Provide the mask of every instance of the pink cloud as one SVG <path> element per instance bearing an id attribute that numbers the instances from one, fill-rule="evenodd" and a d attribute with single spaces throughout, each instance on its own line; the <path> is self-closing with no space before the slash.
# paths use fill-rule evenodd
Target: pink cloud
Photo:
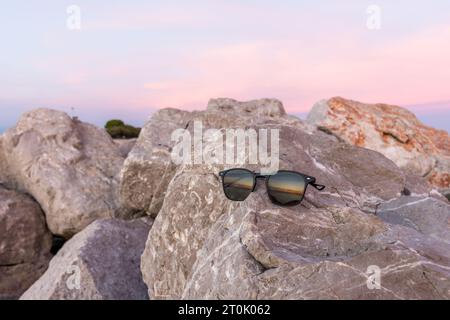
<path id="1" fill-rule="evenodd" d="M 214 18 L 205 7 L 181 6 L 174 6 L 166 5 L 162 7 L 157 5 L 147 4 L 138 9 L 127 6 L 119 6 L 101 13 L 94 17 L 86 18 L 83 27 L 86 31 L 115 30 L 126 30 L 143 29 L 167 27 L 184 27 L 188 26 L 195 27 L 203 26 L 214 22 Z"/>
<path id="2" fill-rule="evenodd" d="M 161 106 L 185 106 L 191 108 L 200 103 L 201 108 L 211 96 L 229 96 L 244 99 L 256 98 L 265 96 L 278 97 L 285 102 L 287 109 L 292 112 L 306 111 L 318 100 L 338 95 L 369 102 L 384 102 L 405 105 L 437 100 L 445 100 L 449 99 L 448 84 L 450 80 L 450 73 L 447 68 L 450 64 L 450 26 L 443 26 L 409 36 L 398 41 L 376 46 L 361 45 L 362 38 L 371 36 L 363 32 L 357 33 L 348 33 L 340 38 L 329 38 L 316 45 L 309 46 L 308 43 L 286 39 L 256 42 L 212 48 L 195 57 L 187 56 L 177 64 L 190 71 L 191 76 L 176 79 L 164 83 L 164 90 L 143 94 L 141 102 Z"/>
<path id="3" fill-rule="evenodd" d="M 377 35 L 364 28 L 337 32 L 329 26 L 305 30 L 296 37 L 294 31 L 278 38 L 272 36 L 220 46 L 211 44 L 190 48 L 178 48 L 176 54 L 169 56 L 139 54 L 117 62 L 117 57 L 85 52 L 62 57 L 49 57 L 37 64 L 37 70 L 56 85 L 77 89 L 77 95 L 68 89 L 58 93 L 49 92 L 53 99 L 84 103 L 95 100 L 105 104 L 111 103 L 129 106 L 134 109 L 146 109 L 150 107 L 181 107 L 189 109 L 202 109 L 211 97 L 226 96 L 244 100 L 265 97 L 276 97 L 283 101 L 289 112 L 305 112 L 318 100 L 337 95 L 367 102 L 383 102 L 404 105 L 449 100 L 448 84 L 450 80 L 450 73 L 447 67 L 450 63 L 450 26 L 445 25 L 407 36 L 393 41 L 371 42 Z M 190 24 L 200 26 L 210 23 L 214 16 L 207 13 L 207 8 L 197 8 L 187 15 L 182 7 L 175 10 L 168 8 L 138 14 L 134 11 L 116 10 L 100 19 L 95 19 L 97 25 L 87 25 L 94 28 L 120 28 L 159 25 L 174 25 Z M 274 19 L 273 24 L 281 23 L 284 12 L 246 11 L 246 5 L 236 10 L 230 5 L 226 14 L 236 12 L 240 15 L 252 14 L 262 21 L 270 17 Z M 165 66 L 177 72 L 164 73 Z M 285 15 L 284 19 L 294 19 L 293 15 Z M 297 17 L 304 23 L 309 17 Z M 163 77 L 155 75 L 155 71 L 161 71 Z"/>

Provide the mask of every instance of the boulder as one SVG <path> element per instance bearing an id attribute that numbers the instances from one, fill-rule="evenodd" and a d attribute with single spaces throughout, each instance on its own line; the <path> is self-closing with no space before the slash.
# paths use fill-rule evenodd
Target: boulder
<path id="1" fill-rule="evenodd" d="M 308 116 L 307 121 L 320 129 L 333 135 L 351 144 L 380 152 L 393 161 L 401 168 L 424 177 L 435 187 L 439 189 L 450 189 L 450 137 L 447 132 L 428 127 L 419 121 L 414 114 L 403 108 L 397 106 L 382 104 L 366 104 L 337 97 L 321 101 L 314 106 Z"/>
<path id="2" fill-rule="evenodd" d="M 145 241 L 152 222 L 148 217 L 146 220 L 125 221 L 117 219 L 98 219 L 68 241 L 51 261 L 48 269 L 41 278 L 32 285 L 22 296 L 21 300 L 73 300 L 95 299 L 112 300 L 148 299 L 147 290 L 140 273 L 140 257 L 144 249 Z"/>
<path id="3" fill-rule="evenodd" d="M 175 166 L 172 162 L 170 157 L 171 149 L 170 139 L 172 131 L 178 128 L 186 126 L 189 120 L 188 116 L 189 112 L 173 109 L 162 109 L 154 114 L 150 120 L 143 127 L 135 145 L 128 155 L 121 172 L 120 185 L 120 199 L 122 204 L 128 208 L 136 217 L 144 215 L 148 212 L 155 217 L 165 196 L 165 188 L 172 177 Z"/>
<path id="4" fill-rule="evenodd" d="M 0 185 L 0 299 L 16 299 L 42 275 L 47 268 L 51 256 L 50 252 L 52 237 L 46 226 L 44 214 L 37 203 L 33 199 L 27 195 L 10 190 L 5 188 Z"/>
<path id="5" fill-rule="evenodd" d="M 114 216 L 118 210 L 119 205 L 118 196 L 118 176 L 124 160 L 118 148 L 104 130 L 70 117 L 63 112 L 47 109 L 39 109 L 23 114 L 16 126 L 7 131 L 3 136 L 3 147 L 5 164 L 10 174 L 10 184 L 32 195 L 40 204 L 45 213 L 48 226 L 52 233 L 69 238 L 97 219 Z"/>
<path id="6" fill-rule="evenodd" d="M 218 173 L 224 166 L 207 164 L 178 166 L 168 186 L 164 201 L 151 229 L 141 261 L 141 269 L 151 299 L 383 299 L 405 299 L 450 298 L 450 249 L 448 243 L 442 241 L 442 229 L 433 236 L 434 230 L 415 229 L 400 223 L 392 223 L 377 216 L 381 204 L 393 203 L 404 195 L 407 189 L 431 198 L 432 189 L 424 186 L 420 178 L 408 176 L 391 161 L 378 152 L 353 146 L 323 132 L 313 130 L 299 121 L 280 117 L 264 124 L 252 123 L 251 128 L 276 128 L 280 130 L 280 168 L 302 172 L 317 178 L 318 183 L 327 185 L 322 193 L 310 187 L 301 205 L 289 208 L 276 206 L 269 201 L 262 181 L 258 183 L 257 190 L 243 202 L 231 202 L 224 197 Z M 381 284 L 374 289 L 372 271 L 380 270 Z M 259 166 L 247 164 L 246 168 L 258 170 Z M 436 221 L 443 214 L 434 214 Z M 410 195 L 410 202 L 417 201 Z"/>
<path id="7" fill-rule="evenodd" d="M 286 114 L 280 101 L 272 99 L 264 99 L 245 102 L 239 102 L 235 100 L 222 98 L 223 99 L 212 99 L 209 103 L 206 111 L 197 111 L 189 112 L 171 108 L 158 110 L 144 126 L 134 147 L 127 157 L 121 173 L 120 196 L 122 204 L 133 212 L 136 217 L 146 214 L 154 217 L 158 214 L 164 199 L 167 187 L 175 173 L 177 165 L 173 163 L 171 156 L 172 148 L 175 142 L 171 140 L 172 133 L 177 129 L 188 129 L 192 134 L 195 121 L 201 121 L 204 130 L 211 128 L 217 129 L 238 127 L 243 128 L 256 124 L 279 122 L 305 126 L 295 118 Z"/>

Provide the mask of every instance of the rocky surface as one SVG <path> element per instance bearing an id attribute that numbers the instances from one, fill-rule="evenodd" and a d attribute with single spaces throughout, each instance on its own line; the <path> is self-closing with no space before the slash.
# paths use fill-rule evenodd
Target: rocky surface
<path id="1" fill-rule="evenodd" d="M 152 222 L 149 218 L 145 220 L 124 221 L 117 219 L 103 219 L 95 221 L 82 231 L 69 240 L 51 261 L 48 269 L 44 275 L 25 292 L 21 298 L 22 300 L 65 299 L 69 300 L 76 299 L 99 299 L 104 300 L 127 299 L 148 299 L 147 290 L 140 273 L 140 257 L 143 251 L 146 238 Z"/>
<path id="2" fill-rule="evenodd" d="M 442 191 L 441 191 L 443 195 L 447 198 L 448 201 L 450 201 L 450 189 L 446 189 Z"/>
<path id="3" fill-rule="evenodd" d="M 337 97 L 322 101 L 316 104 L 308 115 L 308 122 L 317 126 L 323 130 L 336 136 L 354 145 L 378 151 L 396 163 L 399 167 L 427 178 L 432 185 L 440 189 L 450 189 L 450 137 L 447 132 L 427 127 L 418 120 L 414 114 L 398 106 L 382 104 L 366 104 Z"/>
<path id="4" fill-rule="evenodd" d="M 187 118 L 187 112 L 170 109 L 163 109 L 154 114 L 148 123 L 143 127 L 135 145 L 125 161 L 124 166 L 121 172 L 120 187 L 120 197 L 122 204 L 129 208 L 137 216 L 144 215 L 148 212 L 155 217 L 165 196 L 165 188 L 173 175 L 174 167 L 170 157 L 171 147 L 170 139 L 172 131 L 178 128 L 184 128 L 189 120 Z"/>
<path id="5" fill-rule="evenodd" d="M 134 139 L 114 139 L 114 142 L 118 147 L 123 157 L 126 158 L 136 143 L 137 138 L 132 138 Z"/>
<path id="6" fill-rule="evenodd" d="M 159 211 L 165 196 L 165 191 L 175 172 L 176 166 L 171 159 L 172 148 L 175 142 L 170 139 L 174 130 L 186 128 L 193 133 L 194 121 L 201 121 L 204 129 L 213 128 L 222 128 L 243 127 L 260 123 L 270 123 L 277 119 L 292 123 L 301 124 L 291 116 L 286 115 L 282 105 L 278 100 L 266 99 L 244 102 L 240 102 L 230 99 L 212 99 L 209 103 L 206 111 L 197 111 L 191 112 L 174 109 L 164 109 L 157 111 L 143 128 L 135 146 L 129 154 L 125 162 L 121 175 L 120 197 L 124 206 L 131 209 L 138 215 L 148 214 L 155 217 Z"/>
<path id="7" fill-rule="evenodd" d="M 450 204 L 435 188 L 445 194 L 448 150 L 445 134 L 423 126 L 408 112 L 400 108 L 383 105 L 374 105 L 370 114 L 359 103 L 338 98 L 320 103 L 309 116 L 309 124 L 286 114 L 279 100 L 266 99 L 243 102 L 227 99 L 211 99 L 206 110 L 190 112 L 164 108 L 153 115 L 136 141 L 114 141 L 102 130 L 81 122 L 57 111 L 41 109 L 25 114 L 16 126 L 0 136 L 0 182 L 9 187 L 0 189 L 0 298 L 16 297 L 27 288 L 21 299 L 352 299 L 450 299 Z M 259 181 L 256 191 L 243 202 L 231 202 L 224 196 L 218 171 L 235 166 L 207 163 L 175 164 L 170 156 L 176 143 L 170 138 L 175 129 L 186 129 L 192 134 L 198 120 L 204 129 L 217 128 L 221 134 L 207 135 L 203 141 L 204 151 L 210 152 L 223 145 L 226 128 L 279 129 L 280 169 L 290 169 L 314 176 L 327 189 L 320 191 L 309 187 L 302 205 L 287 208 L 273 205 L 268 198 L 263 181 Z M 10 190 L 12 188 L 28 191 L 41 204 L 51 231 L 66 238 L 54 237 L 63 246 L 52 259 L 47 271 L 30 287 L 31 283 L 47 268 L 51 239 L 38 205 L 29 197 Z M 260 171 L 265 165 L 251 164 L 247 162 L 238 166 Z"/>
<path id="8" fill-rule="evenodd" d="M 380 220 L 354 209 L 312 210 L 303 213 L 284 209 L 260 210 L 239 207 L 218 220 L 200 251 L 181 294 L 182 298 L 222 299 L 231 298 L 260 299 L 448 299 L 450 295 L 448 248 L 409 229 L 387 226 Z M 380 270 L 380 289 L 371 289 L 367 285 L 371 275 L 368 271 L 374 266 Z"/>
<path id="9" fill-rule="evenodd" d="M 279 115 L 260 127 L 280 129 L 280 168 L 303 172 L 316 177 L 318 182 L 328 187 L 322 192 L 310 188 L 302 205 L 291 208 L 275 206 L 269 202 L 263 183 L 259 184 L 257 191 L 243 202 L 231 202 L 224 197 L 218 173 L 224 167 L 217 165 L 183 165 L 176 168 L 174 176 L 168 187 L 162 207 L 149 234 L 141 264 L 144 281 L 148 284 L 150 298 L 159 299 L 345 299 L 417 299 L 450 298 L 450 248 L 446 238 L 449 226 L 446 220 L 448 204 L 442 201 L 422 179 L 406 173 L 381 154 L 370 150 L 352 146 L 320 131 L 311 130 L 305 125 Z M 375 265 L 381 272 L 381 288 L 371 290 L 367 285 L 370 268 Z M 421 203 L 432 203 L 427 209 L 427 218 L 420 217 Z M 413 210 L 409 216 L 403 211 L 407 202 Z M 415 227 L 407 224 L 407 220 L 414 221 Z M 253 122 L 252 127 L 258 129 L 258 124 Z M 264 113 L 262 104 L 258 110 Z M 230 116 L 235 110 L 230 108 Z"/>
<path id="10" fill-rule="evenodd" d="M 44 214 L 37 203 L 33 199 L 26 195 L 5 188 L 0 185 L 0 299 L 16 299 L 43 274 L 47 267 L 50 259 L 51 235 L 46 226 Z"/>
<path id="11" fill-rule="evenodd" d="M 68 238 L 81 230 L 96 219 L 114 216 L 119 206 L 118 195 L 118 176 L 124 160 L 119 150 L 112 140 L 104 130 L 71 118 L 63 112 L 47 109 L 37 109 L 23 115 L 15 127 L 3 134 L 3 147 L 4 163 L 10 179 L 7 183 L 29 193 L 38 201 L 45 213 L 48 226 L 52 233 Z"/>
<path id="12" fill-rule="evenodd" d="M 450 244 L 450 206 L 447 202 L 431 197 L 403 196 L 387 203 L 383 203 L 378 207 L 377 214 L 380 218 L 392 224 L 404 225 L 424 234 Z"/>
<path id="13" fill-rule="evenodd" d="M 7 167 L 6 158 L 5 153 L 3 145 L 4 144 L 3 139 L 4 141 L 3 135 L 0 134 L 0 184 L 5 185 L 3 186 L 8 186 L 12 180 L 12 178 Z"/>

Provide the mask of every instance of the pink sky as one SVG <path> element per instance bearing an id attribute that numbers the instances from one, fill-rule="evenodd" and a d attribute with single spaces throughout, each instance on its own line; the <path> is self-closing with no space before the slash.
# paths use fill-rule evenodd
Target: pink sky
<path id="1" fill-rule="evenodd" d="M 97 123 L 119 115 L 137 123 L 157 108 L 174 107 L 189 109 L 203 109 L 211 97 L 230 97 L 241 100 L 271 97 L 281 99 L 289 113 L 305 113 L 319 100 L 336 95 L 365 102 L 381 102 L 413 107 L 413 111 L 430 119 L 450 115 L 450 3 L 436 0 L 426 4 L 416 1 L 377 1 L 381 12 L 381 29 L 369 30 L 366 24 L 369 15 L 366 11 L 371 2 L 351 0 L 316 3 L 297 1 L 210 1 L 194 0 L 189 3 L 174 0 L 149 2 L 134 0 L 126 3 L 78 0 L 81 11 L 81 31 L 70 31 L 66 26 L 68 1 L 47 1 L 38 4 L 10 3 L 0 13 L 3 27 L 0 31 L 5 46 L 0 59 L 2 70 L 0 77 L 0 109 L 4 115 L 0 120 L 0 129 L 11 125 L 23 110 L 44 106 L 74 111 Z"/>

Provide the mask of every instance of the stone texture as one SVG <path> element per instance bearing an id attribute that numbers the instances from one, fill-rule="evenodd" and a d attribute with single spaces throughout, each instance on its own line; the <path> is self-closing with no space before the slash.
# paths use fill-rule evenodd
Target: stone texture
<path id="1" fill-rule="evenodd" d="M 325 126 L 316 127 L 286 114 L 280 101 L 268 99 L 240 102 L 230 99 L 210 100 L 207 110 L 190 112 L 173 109 L 159 110 L 147 123 L 129 154 L 120 175 L 120 190 L 117 174 L 131 145 L 114 142 L 104 131 L 52 110 L 42 109 L 25 114 L 16 126 L 0 137 L 0 182 L 32 193 L 41 203 L 53 232 L 69 239 L 51 261 L 47 271 L 22 295 L 22 299 L 298 299 L 450 299 L 450 204 L 434 189 L 437 185 L 444 194 L 449 187 L 442 187 L 447 162 L 445 135 L 416 123 L 407 111 L 377 104 L 373 115 L 346 115 L 348 105 L 356 110 L 359 103 L 336 99 L 336 123 L 349 122 L 350 138 Z M 197 119 L 206 129 L 247 128 L 280 130 L 280 168 L 299 171 L 317 177 L 317 182 L 327 187 L 321 192 L 309 187 L 302 205 L 288 208 L 273 205 L 268 199 L 263 181 L 258 182 L 257 190 L 243 202 L 231 202 L 225 198 L 218 174 L 225 166 L 213 164 L 175 165 L 170 156 L 172 149 L 171 134 L 175 129 L 186 128 L 191 131 Z M 51 239 L 41 215 L 41 221 L 22 215 L 36 203 L 21 200 L 11 207 L 11 193 L 2 200 L 0 187 L 0 298 L 15 298 L 47 269 Z M 371 280 L 369 270 L 375 266 L 381 271 L 381 289 L 370 289 L 366 283 Z M 363 145 L 367 140 L 376 145 L 380 132 L 388 157 Z M 330 102 L 324 102 L 310 116 L 311 123 L 321 122 L 323 110 L 328 110 Z M 399 169 L 395 149 L 404 144 L 410 153 Z M 145 214 L 153 216 L 131 221 L 99 218 L 112 216 L 130 218 Z M 221 140 L 203 142 L 209 150 Z M 247 164 L 242 167 L 259 170 L 261 166 Z M 352 130 L 362 122 L 361 132 Z M 427 151 L 434 162 L 424 156 Z"/>
<path id="2" fill-rule="evenodd" d="M 152 216 L 156 216 L 165 194 L 165 188 L 173 175 L 174 167 L 170 157 L 171 148 L 170 143 L 170 139 L 172 131 L 180 127 L 186 127 L 188 119 L 188 112 L 181 111 L 173 109 L 164 109 L 155 113 L 147 124 L 143 127 L 135 145 L 125 161 L 124 166 L 121 172 L 120 187 L 120 198 L 123 205 L 135 212 L 136 216 L 143 215 L 148 211 Z"/>
<path id="3" fill-rule="evenodd" d="M 422 233 L 442 241 L 446 241 L 450 245 L 450 205 L 446 202 L 430 197 L 412 197 L 405 196 L 386 203 L 381 204 L 377 209 L 377 216 L 386 221 L 392 224 L 397 224 L 406 226 L 416 230 Z"/>
<path id="4" fill-rule="evenodd" d="M 39 109 L 23 114 L 16 126 L 6 132 L 3 136 L 3 148 L 5 164 L 12 180 L 7 183 L 31 194 L 41 205 L 45 213 L 48 225 L 53 234 L 61 235 L 68 238 L 82 229 L 96 219 L 114 216 L 119 206 L 118 195 L 118 176 L 124 160 L 119 150 L 112 140 L 104 130 L 71 118 L 63 112 L 47 109 Z"/>
<path id="5" fill-rule="evenodd" d="M 446 189 L 450 187 L 450 137 L 447 132 L 427 127 L 418 120 L 414 114 L 400 107 L 383 104 L 366 104 L 337 97 L 317 103 L 309 113 L 307 121 L 351 144 L 380 152 L 396 163 L 399 167 L 427 178 L 432 185 L 440 189 Z"/>
<path id="6" fill-rule="evenodd" d="M 418 177 L 408 175 L 380 153 L 350 145 L 320 131 L 314 131 L 300 121 L 279 117 L 263 124 L 253 123 L 252 128 L 280 128 L 280 168 L 300 171 L 316 177 L 319 183 L 328 186 L 322 193 L 310 187 L 301 206 L 290 208 L 276 207 L 269 201 L 262 181 L 258 185 L 257 191 L 243 202 L 231 202 L 224 197 L 218 173 L 224 167 L 217 165 L 179 166 L 169 185 L 162 207 L 149 234 L 141 264 L 142 273 L 151 298 L 162 299 L 375 299 L 417 299 L 450 298 L 450 248 L 441 235 L 446 231 L 442 227 L 435 238 L 433 229 L 414 229 L 399 223 L 391 223 L 377 216 L 380 205 L 397 201 L 405 193 L 416 193 L 431 199 L 432 189 Z M 369 290 L 367 268 L 376 264 L 381 270 L 381 290 Z M 441 208 L 437 205 L 429 209 L 434 211 L 429 219 L 417 219 L 426 224 L 433 220 L 435 224 L 442 222 Z M 244 165 L 252 170 L 258 166 Z M 407 201 L 417 201 L 412 195 Z"/>
<path id="7" fill-rule="evenodd" d="M 442 193 L 447 199 L 449 202 L 450 200 L 450 189 L 445 189 L 447 190 L 443 190 Z"/>
<path id="8" fill-rule="evenodd" d="M 33 282 L 37 280 L 46 269 L 50 259 L 51 235 L 46 226 L 44 215 L 39 206 L 31 197 L 5 188 L 0 185 L 0 299 L 17 299 Z"/>
<path id="9" fill-rule="evenodd" d="M 153 220 L 147 218 L 139 220 L 127 221 L 116 219 L 103 219 L 95 221 L 82 231 L 69 240 L 52 260 L 46 273 L 23 294 L 21 300 L 88 299 L 115 300 L 120 299 L 148 299 L 146 286 L 142 281 L 139 265 L 141 255 L 144 249 L 145 241 Z"/>
<path id="10" fill-rule="evenodd" d="M 206 111 L 196 111 L 190 112 L 174 109 L 163 109 L 156 112 L 142 130 L 135 146 L 129 154 L 121 173 L 120 197 L 123 205 L 135 212 L 136 217 L 146 213 L 155 217 L 159 211 L 165 196 L 166 189 L 176 170 L 176 166 L 171 159 L 171 153 L 174 143 L 171 139 L 171 134 L 177 129 L 189 129 L 192 133 L 194 121 L 201 121 L 205 130 L 209 128 L 226 128 L 239 127 L 244 128 L 250 125 L 279 121 L 304 126 L 295 118 L 286 114 L 280 101 L 272 99 L 264 99 L 245 102 L 240 102 L 230 99 L 212 99 L 209 103 Z"/>
<path id="11" fill-rule="evenodd" d="M 448 246 L 442 250 L 441 245 L 407 228 L 391 228 L 376 218 L 362 213 L 355 209 L 312 210 L 301 212 L 297 210 L 278 209 L 260 210 L 245 208 L 238 208 L 216 222 L 200 251 L 180 297 L 188 299 L 391 299 L 448 299 L 450 295 Z M 380 289 L 370 290 L 367 285 L 369 266 L 377 266 L 381 270 Z M 415 238 L 419 243 L 412 243 Z"/>
<path id="12" fill-rule="evenodd" d="M 114 142 L 118 147 L 123 157 L 126 158 L 136 143 L 137 138 L 132 138 L 134 139 L 114 139 Z"/>

